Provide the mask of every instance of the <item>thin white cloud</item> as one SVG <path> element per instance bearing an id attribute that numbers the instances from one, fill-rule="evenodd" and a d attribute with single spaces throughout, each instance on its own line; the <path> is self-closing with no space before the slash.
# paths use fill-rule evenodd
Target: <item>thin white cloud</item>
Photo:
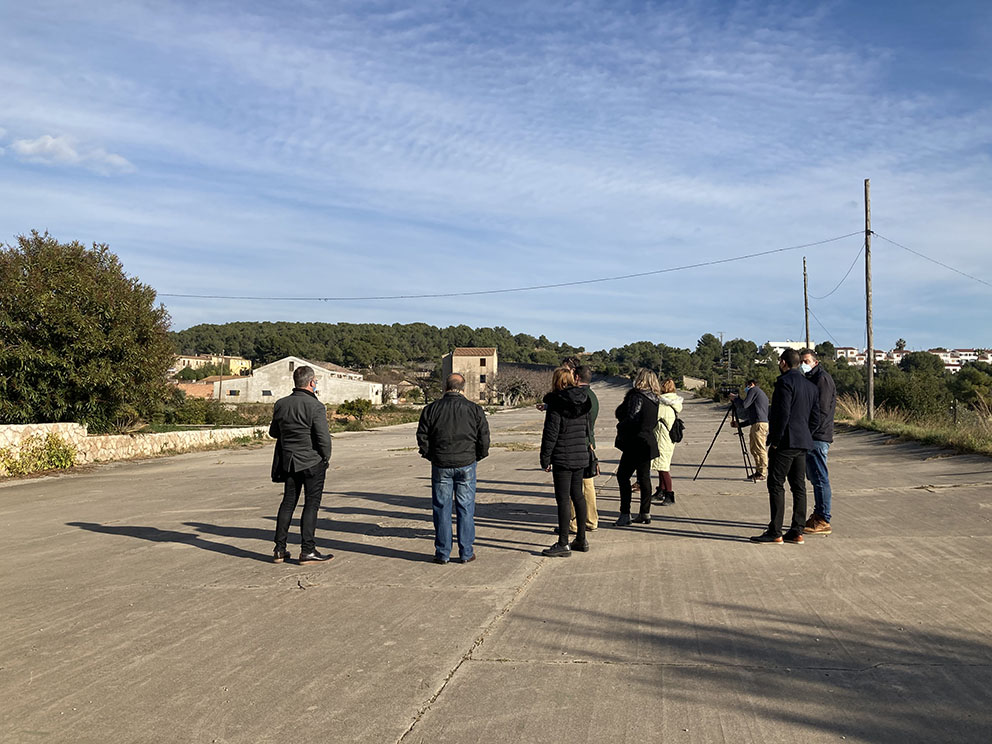
<path id="1" fill-rule="evenodd" d="M 54 136 L 46 134 L 32 140 L 25 139 L 15 140 L 12 145 L 12 150 L 23 161 L 53 166 L 80 166 L 107 175 L 115 173 L 130 173 L 136 170 L 132 163 L 122 156 L 98 147 L 80 148 L 73 138 L 64 135 Z"/>

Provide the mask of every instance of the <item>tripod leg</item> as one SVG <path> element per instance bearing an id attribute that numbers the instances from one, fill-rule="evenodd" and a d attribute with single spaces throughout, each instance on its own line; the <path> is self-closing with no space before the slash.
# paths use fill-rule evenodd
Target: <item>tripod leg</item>
<path id="1" fill-rule="evenodd" d="M 715 435 L 700 464 L 693 478 L 693 482 L 696 480 L 705 462 L 709 455 L 722 428 L 734 407 L 731 405 L 720 424 Z"/>
<path id="2" fill-rule="evenodd" d="M 735 422 L 744 465 L 746 478 L 751 479 L 754 471 L 745 441 L 742 428 L 735 412 L 734 415 L 734 422 Z"/>

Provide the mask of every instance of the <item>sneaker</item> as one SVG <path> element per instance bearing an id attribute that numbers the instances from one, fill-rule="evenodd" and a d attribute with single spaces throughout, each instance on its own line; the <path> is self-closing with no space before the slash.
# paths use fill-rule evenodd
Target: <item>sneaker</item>
<path id="1" fill-rule="evenodd" d="M 756 536 L 753 536 L 749 538 L 751 542 L 766 544 L 783 544 L 783 537 L 774 535 L 767 531 Z"/>
<path id="2" fill-rule="evenodd" d="M 571 550 L 568 544 L 563 545 L 556 543 L 549 548 L 542 550 L 542 554 L 545 556 L 554 557 L 571 557 Z"/>
<path id="3" fill-rule="evenodd" d="M 585 540 L 580 543 L 577 539 L 570 543 L 570 548 L 572 551 L 585 552 L 589 552 L 590 546 L 588 540 Z"/>
<path id="4" fill-rule="evenodd" d="M 754 482 L 761 482 L 766 480 L 766 476 L 763 474 L 757 473 L 752 475 L 750 479 Z"/>
<path id="5" fill-rule="evenodd" d="M 801 533 L 789 531 L 783 537 L 784 542 L 787 542 L 793 544 L 804 544 L 804 539 Z"/>
<path id="6" fill-rule="evenodd" d="M 826 535 L 831 534 L 832 530 L 830 523 L 814 513 L 807 521 L 805 525 L 804 533 L 809 534 L 815 534 Z"/>

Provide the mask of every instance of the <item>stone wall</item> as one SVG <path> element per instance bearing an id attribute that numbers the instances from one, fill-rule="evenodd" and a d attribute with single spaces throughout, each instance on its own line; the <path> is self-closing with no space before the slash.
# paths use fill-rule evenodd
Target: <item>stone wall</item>
<path id="1" fill-rule="evenodd" d="M 267 432 L 267 427 L 248 427 L 194 430 L 147 434 L 88 436 L 86 427 L 75 423 L 0 425 L 0 448 L 6 448 L 16 455 L 20 444 L 29 437 L 38 435 L 42 437 L 54 432 L 77 449 L 77 464 L 119 460 L 191 451 L 210 445 L 226 444 L 235 439 Z"/>

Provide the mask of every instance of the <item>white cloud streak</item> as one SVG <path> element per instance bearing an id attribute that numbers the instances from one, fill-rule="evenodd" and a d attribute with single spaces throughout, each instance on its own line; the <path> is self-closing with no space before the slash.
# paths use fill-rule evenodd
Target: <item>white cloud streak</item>
<path id="1" fill-rule="evenodd" d="M 107 151 L 98 147 L 81 148 L 70 136 L 54 136 L 46 134 L 32 140 L 22 139 L 13 141 L 11 149 L 21 160 L 31 163 L 38 163 L 51 166 L 81 166 L 105 175 L 116 173 L 132 173 L 137 169 L 124 157 Z"/>

